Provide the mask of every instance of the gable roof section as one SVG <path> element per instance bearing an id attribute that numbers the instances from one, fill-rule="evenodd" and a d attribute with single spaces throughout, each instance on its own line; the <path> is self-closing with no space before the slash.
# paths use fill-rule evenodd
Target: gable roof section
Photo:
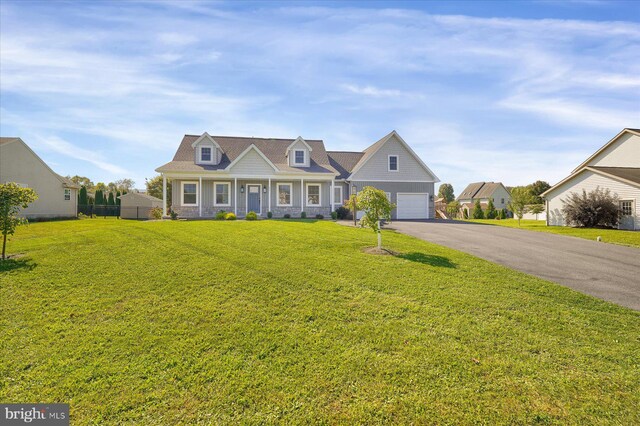
<path id="1" fill-rule="evenodd" d="M 64 187 L 75 189 L 79 189 L 81 187 L 69 179 L 58 174 L 51 169 L 46 162 L 39 157 L 21 138 L 17 137 L 0 137 L 0 146 L 7 145 L 14 142 L 19 142 L 33 155 L 40 161 L 42 165 L 54 175 L 62 183 Z"/>
<path id="2" fill-rule="evenodd" d="M 616 141 L 625 133 L 631 133 L 640 136 L 640 129 L 629 128 L 625 128 L 610 140 L 582 163 L 570 173 L 573 174 L 580 170 L 584 167 L 587 166 L 590 161 L 596 157 L 605 150 Z"/>
<path id="3" fill-rule="evenodd" d="M 603 167 L 587 166 L 570 175 L 556 184 L 540 195 L 544 197 L 574 178 L 586 171 L 590 171 L 595 173 L 627 184 L 636 187 L 640 188 L 640 168 Z"/>
<path id="4" fill-rule="evenodd" d="M 194 148 L 201 142 L 204 140 L 207 140 L 212 143 L 217 147 L 220 148 L 219 144 L 206 132 L 204 132 L 200 137 L 193 142 L 192 142 L 191 146 Z"/>
<path id="5" fill-rule="evenodd" d="M 504 186 L 501 182 L 476 182 L 468 185 L 457 198 L 457 200 L 465 199 L 480 198 L 491 198 L 495 191 L 501 187 L 508 193 L 510 192 Z"/>
<path id="6" fill-rule="evenodd" d="M 459 195 L 457 198 L 458 200 L 463 199 L 469 199 L 474 198 L 474 197 L 482 187 L 483 185 L 484 187 L 485 182 L 479 182 L 475 183 L 472 183 L 467 186 Z"/>
<path id="7" fill-rule="evenodd" d="M 355 166 L 365 154 L 362 152 L 328 151 L 327 151 L 330 163 L 333 168 L 339 172 L 337 179 L 347 179 Z"/>
<path id="8" fill-rule="evenodd" d="M 231 162 L 224 170 L 229 170 L 244 158 L 249 152 L 254 151 L 271 167 L 272 167 L 275 172 L 279 169 L 254 145 L 256 144 L 252 144 Z"/>
<path id="9" fill-rule="evenodd" d="M 122 199 L 123 198 L 127 198 L 134 197 L 134 198 L 138 197 L 148 199 L 154 201 L 162 201 L 162 199 L 143 193 L 135 192 L 126 192 L 128 193 L 119 196 L 118 198 Z"/>
<path id="10" fill-rule="evenodd" d="M 311 151 L 313 150 L 311 146 L 300 136 L 299 136 L 288 146 L 287 151 L 287 156 L 291 148 L 299 142 L 301 142 L 306 146 L 309 151 Z"/>
<path id="11" fill-rule="evenodd" d="M 311 147 L 309 167 L 299 167 L 289 166 L 286 155 L 287 149 L 295 140 L 291 139 L 261 138 L 226 136 L 210 136 L 215 140 L 222 151 L 222 157 L 219 165 L 199 165 L 194 162 L 195 155 L 193 143 L 202 136 L 196 135 L 185 135 L 174 156 L 172 161 L 156 169 L 159 172 L 190 172 L 213 171 L 223 171 L 253 144 L 280 172 L 297 173 L 325 173 L 333 175 L 338 173 L 330 164 L 322 140 L 305 140 L 305 143 Z"/>
<path id="12" fill-rule="evenodd" d="M 356 173 L 374 156 L 376 152 L 390 140 L 394 136 L 396 137 L 406 150 L 410 153 L 429 175 L 433 177 L 434 182 L 440 182 L 439 178 L 430 170 L 422 160 L 394 129 L 388 134 L 364 150 L 362 157 L 353 169 L 349 177 L 349 178 Z"/>

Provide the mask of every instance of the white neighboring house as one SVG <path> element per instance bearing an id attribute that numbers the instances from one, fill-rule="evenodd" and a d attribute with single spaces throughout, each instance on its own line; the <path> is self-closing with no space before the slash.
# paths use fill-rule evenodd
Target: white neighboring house
<path id="1" fill-rule="evenodd" d="M 47 218 L 71 218 L 77 216 L 77 194 L 79 186 L 70 180 L 56 173 L 23 141 L 17 137 L 0 137 L 0 183 L 14 182 L 22 186 L 34 189 L 38 196 L 37 200 L 22 211 L 21 215 L 30 219 Z"/>
<path id="2" fill-rule="evenodd" d="M 597 188 L 608 189 L 619 197 L 622 214 L 618 229 L 635 230 L 640 230 L 640 214 L 638 206 L 640 202 L 640 129 L 625 128 L 574 170 L 569 176 L 542 194 L 546 201 L 547 225 L 554 226 L 565 226 L 562 210 L 564 200 L 572 193 L 582 193 L 583 188 L 588 192 Z"/>

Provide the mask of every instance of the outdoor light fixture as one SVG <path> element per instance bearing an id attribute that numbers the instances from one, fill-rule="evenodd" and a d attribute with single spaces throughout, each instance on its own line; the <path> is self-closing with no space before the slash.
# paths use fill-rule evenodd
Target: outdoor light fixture
<path id="1" fill-rule="evenodd" d="M 241 185 L 240 190 L 241 193 L 244 193 L 244 185 Z"/>
<path id="2" fill-rule="evenodd" d="M 267 187 L 265 186 L 263 186 L 263 193 L 267 193 Z"/>

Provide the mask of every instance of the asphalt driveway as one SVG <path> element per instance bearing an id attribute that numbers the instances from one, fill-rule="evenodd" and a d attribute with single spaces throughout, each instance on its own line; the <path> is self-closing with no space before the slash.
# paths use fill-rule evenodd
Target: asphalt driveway
<path id="1" fill-rule="evenodd" d="M 476 256 L 571 288 L 578 291 L 640 311 L 640 249 L 615 245 L 566 236 L 488 225 L 456 221 L 433 221 L 419 222 L 397 221 L 387 227 L 412 236 L 471 254 Z"/>

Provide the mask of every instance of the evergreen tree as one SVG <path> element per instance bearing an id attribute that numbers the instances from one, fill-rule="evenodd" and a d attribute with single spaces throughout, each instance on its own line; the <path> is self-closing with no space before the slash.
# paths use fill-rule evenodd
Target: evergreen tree
<path id="1" fill-rule="evenodd" d="M 473 216 L 472 214 L 473 219 L 484 219 L 484 213 L 483 211 L 479 200 L 476 200 L 474 205 Z"/>
<path id="2" fill-rule="evenodd" d="M 493 203 L 493 199 L 489 199 L 488 205 L 485 214 L 486 219 L 495 219 L 497 215 L 497 212 Z"/>
<path id="3" fill-rule="evenodd" d="M 83 205 L 83 206 L 88 204 L 87 191 L 86 187 L 83 185 L 80 190 L 79 192 L 79 196 L 78 205 Z"/>
<path id="4" fill-rule="evenodd" d="M 116 196 L 116 205 L 118 205 L 118 207 L 121 203 L 120 198 L 121 194 L 120 191 L 117 191 Z"/>
<path id="5" fill-rule="evenodd" d="M 106 203 L 110 206 L 114 206 L 115 204 L 115 202 L 113 192 L 109 192 L 108 199 L 108 203 Z"/>
<path id="6" fill-rule="evenodd" d="M 97 189 L 95 193 L 95 205 L 104 205 L 104 199 L 103 192 L 101 189 Z"/>

